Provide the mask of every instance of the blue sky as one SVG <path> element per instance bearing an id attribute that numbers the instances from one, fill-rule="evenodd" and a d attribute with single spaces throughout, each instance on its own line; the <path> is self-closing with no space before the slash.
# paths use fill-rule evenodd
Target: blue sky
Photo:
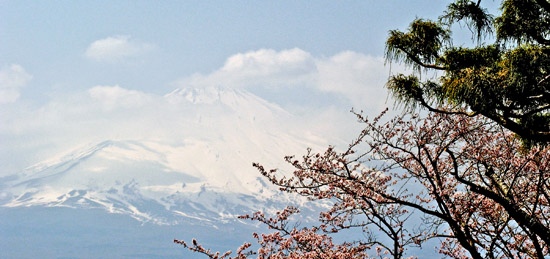
<path id="1" fill-rule="evenodd" d="M 403 28 L 417 16 L 435 17 L 445 7 L 443 1 L 414 1 L 414 5 L 402 1 L 352 1 L 344 3 L 335 1 L 100 1 L 0 1 L 0 36 L 3 40 L 0 46 L 0 61 L 2 66 L 18 64 L 34 77 L 22 91 L 29 98 L 42 98 L 54 89 L 61 91 L 83 89 L 95 84 L 118 84 L 130 88 L 163 93 L 171 89 L 169 84 L 176 79 L 196 73 L 209 73 L 221 67 L 226 59 L 232 55 L 265 48 L 279 51 L 286 49 L 299 48 L 316 57 L 330 56 L 346 50 L 374 56 L 383 56 L 385 38 L 389 29 Z M 126 36 L 131 44 L 149 44 L 150 50 L 135 53 L 137 57 L 129 62 L 108 63 L 87 59 L 84 54 L 91 42 L 115 36 Z"/>
<path id="2" fill-rule="evenodd" d="M 404 29 L 416 17 L 436 18 L 444 9 L 446 2 L 422 0 L 408 1 L 221 1 L 22 1 L 0 0 L 0 162 L 6 166 L 0 171 L 0 176 L 17 171 L 52 154 L 82 143 L 113 137 L 105 129 L 116 130 L 121 123 L 120 118 L 133 112 L 124 107 L 112 112 L 119 115 L 106 120 L 94 107 L 97 94 L 118 100 L 149 100 L 151 96 L 162 96 L 179 87 L 221 86 L 248 90 L 300 116 L 329 138 L 341 135 L 354 135 L 351 124 L 356 122 L 348 111 L 353 107 L 377 114 L 383 107 L 392 105 L 383 87 L 389 68 L 383 61 L 384 43 L 390 29 Z M 402 67 L 394 65 L 391 71 L 401 71 Z M 127 135 L 122 128 L 115 136 Z"/>

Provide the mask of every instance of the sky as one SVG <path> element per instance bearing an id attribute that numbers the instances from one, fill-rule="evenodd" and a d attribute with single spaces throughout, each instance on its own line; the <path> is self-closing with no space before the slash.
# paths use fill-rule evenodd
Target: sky
<path id="1" fill-rule="evenodd" d="M 446 2 L 422 0 L 352 1 L 69 1 L 46 1 L 0 0 L 0 165 L 0 176 L 12 174 L 54 154 L 84 143 L 119 138 L 146 138 L 158 132 L 153 117 L 162 112 L 165 120 L 170 120 L 170 111 L 148 112 L 158 109 L 158 99 L 175 89 L 187 87 L 226 87 L 246 90 L 280 106 L 296 115 L 302 127 L 306 125 L 324 134 L 327 139 L 349 138 L 358 132 L 351 108 L 375 115 L 387 106 L 394 105 L 383 86 L 389 74 L 405 70 L 399 64 L 386 64 L 384 57 L 384 43 L 390 29 L 405 30 L 409 23 L 417 17 L 436 18 L 445 8 Z"/>

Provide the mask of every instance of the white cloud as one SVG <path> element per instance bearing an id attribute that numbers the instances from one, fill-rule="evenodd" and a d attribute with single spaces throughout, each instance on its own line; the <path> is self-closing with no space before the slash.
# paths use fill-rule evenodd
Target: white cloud
<path id="1" fill-rule="evenodd" d="M 257 87 L 255 86 L 269 87 L 302 85 L 310 82 L 316 70 L 314 59 L 310 54 L 300 49 L 295 48 L 278 52 L 270 49 L 264 49 L 236 54 L 228 58 L 223 66 L 214 72 L 208 75 L 196 74 L 190 77 L 182 79 L 177 83 L 181 85 L 198 87 L 213 86 L 221 86 L 234 88 Z"/>
<path id="2" fill-rule="evenodd" d="M 232 56 L 227 59 L 224 65 L 220 70 L 226 73 L 241 73 L 248 77 L 277 76 L 289 77 L 289 76 L 305 74 L 312 72 L 313 66 L 312 57 L 309 53 L 297 48 L 285 50 L 279 52 L 269 49 L 262 49 L 245 53 L 240 53 Z"/>
<path id="3" fill-rule="evenodd" d="M 85 56 L 90 59 L 97 61 L 115 62 L 139 56 L 153 48 L 153 45 L 146 43 L 144 43 L 131 39 L 131 37 L 126 35 L 120 35 L 118 36 L 114 36 L 103 39 L 97 40 L 91 43 L 88 47 L 85 52 Z"/>
<path id="4" fill-rule="evenodd" d="M 390 70 L 382 57 L 374 57 L 350 51 L 341 52 L 329 57 L 314 57 L 309 53 L 297 48 L 287 50 L 277 51 L 270 49 L 264 49 L 236 54 L 228 58 L 223 66 L 209 74 L 196 74 L 178 81 L 177 85 L 198 87 L 213 86 L 220 86 L 240 88 L 268 87 L 272 89 L 287 89 L 291 87 L 307 87 L 325 93 L 333 94 L 347 98 L 351 106 L 361 109 L 370 109 L 381 110 L 390 104 L 386 103 L 388 95 L 384 86 L 390 74 Z M 402 71 L 402 67 L 394 66 L 392 71 Z"/>
<path id="5" fill-rule="evenodd" d="M 2 68 L 0 71 L 0 104 L 5 103 L 13 103 L 19 98 L 20 94 L 20 89 L 25 86 L 32 77 L 19 65 L 15 64 L 10 66 Z"/>
<path id="6" fill-rule="evenodd" d="M 384 64 L 384 59 L 381 57 L 374 57 L 350 51 L 345 51 L 326 59 L 321 59 L 317 61 L 318 75 L 316 85 L 317 88 L 322 91 L 340 94 L 349 99 L 354 106 L 362 108 L 377 108 L 380 110 L 386 105 L 387 92 L 384 86 L 389 76 L 389 70 Z"/>

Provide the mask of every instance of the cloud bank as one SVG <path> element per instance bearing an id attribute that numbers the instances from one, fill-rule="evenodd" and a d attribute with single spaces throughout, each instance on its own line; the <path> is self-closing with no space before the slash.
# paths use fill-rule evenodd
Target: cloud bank
<path id="1" fill-rule="evenodd" d="M 172 103 L 164 96 L 135 90 L 130 86 L 120 86 L 115 82 L 109 85 L 93 85 L 84 92 L 52 94 L 49 102 L 39 107 L 34 107 L 18 102 L 19 90 L 32 78 L 19 65 L 13 65 L 0 71 L 0 102 L 12 102 L 0 112 L 0 156 L 4 158 L 7 170 L 19 170 L 30 164 L 87 143 L 96 143 L 109 139 L 165 139 L 169 141 L 177 141 L 183 138 L 181 131 L 189 126 L 186 121 L 191 117 L 200 117 L 207 114 L 190 114 L 177 103 Z M 315 108 L 296 100 L 292 107 L 303 106 L 306 112 L 290 121 L 274 122 L 288 124 L 299 132 L 311 131 L 335 144 L 337 138 L 346 143 L 358 133 L 360 126 L 349 112 L 350 108 L 362 109 L 375 116 L 386 106 L 387 94 L 383 86 L 389 74 L 389 69 L 384 67 L 384 59 L 350 51 L 346 51 L 327 57 L 316 57 L 302 49 L 279 50 L 263 49 L 232 55 L 218 69 L 208 74 L 197 74 L 181 78 L 175 84 L 179 87 L 223 87 L 249 90 L 269 88 L 273 92 L 283 92 L 282 97 L 290 89 L 309 89 L 304 93 L 321 93 L 330 98 L 344 98 L 349 105 L 337 107 L 331 99 L 320 100 Z M 130 38 L 124 37 L 93 44 L 89 47 L 102 54 L 96 57 L 112 58 L 121 54 L 114 49 L 126 49 Z M 290 91 L 289 96 L 301 91 Z M 215 121 L 210 127 L 220 126 Z M 302 98 L 317 98 L 307 95 Z M 7 173 L 0 171 L 0 175 Z"/>
<path id="2" fill-rule="evenodd" d="M 329 57 L 315 57 L 303 50 L 295 48 L 279 51 L 264 49 L 236 54 L 228 58 L 223 66 L 209 74 L 196 74 L 179 80 L 175 85 L 182 86 L 204 87 L 209 86 L 224 86 L 236 88 L 245 88 L 249 89 L 257 87 L 279 88 L 298 87 L 303 87 L 345 98 L 355 107 L 363 107 L 380 110 L 386 106 L 387 92 L 384 86 L 391 72 L 381 57 L 374 57 L 351 51 L 345 51 Z M 403 71 L 402 67 L 394 66 L 393 72 Z"/>

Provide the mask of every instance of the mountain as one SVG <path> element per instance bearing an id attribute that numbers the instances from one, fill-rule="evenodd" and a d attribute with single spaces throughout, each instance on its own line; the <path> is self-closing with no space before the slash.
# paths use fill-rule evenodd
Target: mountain
<path id="1" fill-rule="evenodd" d="M 318 137 L 308 132 L 296 132 L 291 123 L 297 119 L 281 108 L 245 91 L 218 87 L 198 89 L 192 88 L 178 89 L 162 97 L 166 105 L 180 114 L 171 125 L 176 125 L 173 136 L 153 137 L 146 139 L 111 139 L 81 147 L 31 166 L 19 173 L 0 179 L 0 206 L 7 208 L 41 207 L 45 208 L 62 207 L 77 209 L 99 209 L 109 213 L 128 215 L 140 222 L 161 225 L 190 224 L 209 226 L 235 221 L 235 216 L 258 210 L 271 211 L 282 209 L 288 204 L 303 203 L 301 199 L 282 193 L 264 180 L 252 166 L 252 162 L 260 162 L 269 168 L 276 167 L 290 169 L 283 161 L 284 155 L 305 153 L 306 146 L 321 149 L 325 143 Z"/>
<path id="2" fill-rule="evenodd" d="M 125 138 L 109 139 L 73 148 L 62 154 L 52 154 L 51 158 L 30 166 L 24 170 L 0 179 L 0 258 L 204 258 L 172 243 L 175 238 L 189 241 L 195 237 L 206 247 L 218 251 L 234 250 L 245 242 L 255 243 L 250 234 L 270 232 L 262 225 L 239 220 L 235 216 L 260 210 L 265 211 L 267 215 L 288 205 L 297 205 L 303 212 L 297 220 L 303 226 L 308 224 L 307 220 L 316 219 L 315 211 L 327 204 L 305 202 L 302 198 L 283 193 L 271 184 L 266 182 L 252 166 L 252 162 L 259 162 L 267 168 L 281 168 L 281 174 L 293 171 L 283 160 L 285 155 L 304 154 L 309 146 L 315 151 L 323 151 L 327 142 L 313 133 L 296 126 L 296 117 L 281 108 L 245 91 L 218 87 L 198 89 L 192 88 L 178 89 L 160 98 L 156 103 L 160 108 L 155 120 L 145 122 L 159 124 L 146 129 L 152 131 L 149 138 Z M 334 237 L 338 242 L 364 238 L 364 233 L 340 233 Z M 436 257 L 432 250 L 419 248 L 418 253 L 413 250 L 408 251 L 422 258 Z M 167 109 L 178 116 L 162 116 Z"/>

